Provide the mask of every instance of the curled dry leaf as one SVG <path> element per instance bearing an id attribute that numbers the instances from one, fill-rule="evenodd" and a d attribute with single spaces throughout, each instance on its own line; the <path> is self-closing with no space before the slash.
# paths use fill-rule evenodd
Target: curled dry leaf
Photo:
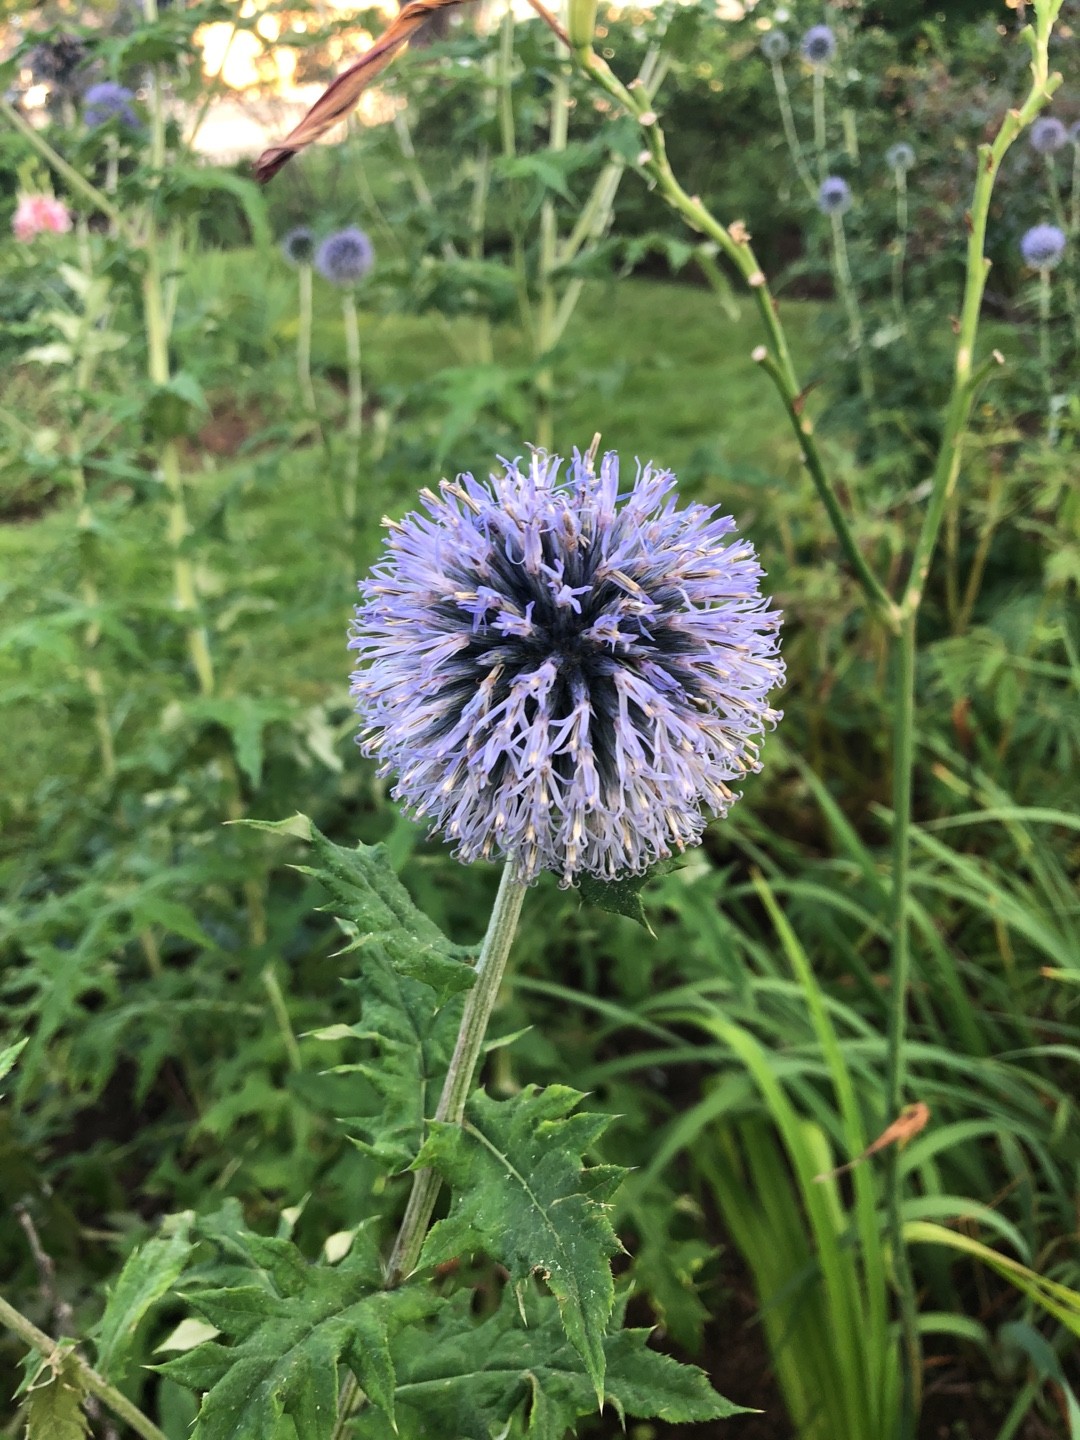
<path id="1" fill-rule="evenodd" d="M 354 108 L 365 88 L 383 71 L 423 25 L 438 10 L 467 2 L 464 0 L 410 0 L 402 9 L 387 30 L 362 56 L 333 81 L 290 134 L 278 144 L 270 147 L 261 154 L 254 167 L 255 178 L 262 184 L 272 178 L 293 156 L 319 138 Z"/>
<path id="2" fill-rule="evenodd" d="M 894 1143 L 901 1149 L 925 1128 L 931 1116 L 930 1108 L 923 1102 L 916 1102 L 903 1108 L 899 1115 L 867 1148 L 863 1153 L 851 1161 L 831 1171 L 815 1176 L 815 1181 L 822 1183 L 845 1173 L 875 1154 Z"/>

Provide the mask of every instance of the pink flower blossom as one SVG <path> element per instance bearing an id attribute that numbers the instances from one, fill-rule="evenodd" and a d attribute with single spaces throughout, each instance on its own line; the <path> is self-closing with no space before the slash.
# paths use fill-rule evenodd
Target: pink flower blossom
<path id="1" fill-rule="evenodd" d="M 63 202 L 51 196 L 43 195 L 22 195 L 19 200 L 12 222 L 12 230 L 16 239 L 26 243 L 42 232 L 66 233 L 72 229 L 71 215 Z"/>

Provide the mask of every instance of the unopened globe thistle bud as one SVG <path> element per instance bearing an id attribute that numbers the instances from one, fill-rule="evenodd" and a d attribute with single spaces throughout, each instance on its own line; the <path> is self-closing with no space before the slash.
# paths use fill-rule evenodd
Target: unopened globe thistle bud
<path id="1" fill-rule="evenodd" d="M 368 274 L 374 262 L 374 251 L 370 240 L 364 232 L 353 226 L 325 238 L 315 253 L 314 264 L 320 275 L 332 283 L 344 287 L 356 284 Z"/>
<path id="2" fill-rule="evenodd" d="M 290 230 L 281 240 L 281 251 L 287 261 L 294 266 L 307 265 L 313 263 L 315 244 L 313 232 L 307 226 L 299 226 Z"/>
<path id="3" fill-rule="evenodd" d="M 1030 267 L 1041 270 L 1049 270 L 1055 267 L 1063 257 L 1066 245 L 1066 236 L 1060 228 L 1053 224 L 1043 223 L 1030 228 L 1021 238 L 1020 247 L 1023 258 Z"/>
<path id="4" fill-rule="evenodd" d="M 914 165 L 916 158 L 914 150 L 911 145 L 906 142 L 898 142 L 889 148 L 886 153 L 886 162 L 893 172 L 907 173 Z"/>
<path id="5" fill-rule="evenodd" d="M 822 213 L 829 215 L 834 214 L 842 214 L 850 208 L 852 201 L 850 188 L 843 178 L 836 176 L 829 176 L 820 184 L 818 195 L 818 207 Z"/>
<path id="6" fill-rule="evenodd" d="M 707 815 L 723 815 L 738 796 L 731 786 L 759 768 L 759 738 L 781 718 L 767 700 L 785 675 L 778 653 L 779 614 L 761 594 L 762 571 L 752 546 L 735 535 L 734 521 L 699 503 L 677 508 L 673 474 L 646 466 L 621 486 L 618 457 L 608 453 L 598 467 L 576 451 L 562 476 L 563 460 L 537 451 L 527 466 L 509 461 L 485 483 L 465 474 L 422 496 L 425 511 L 392 523 L 384 557 L 363 584 L 350 642 L 361 663 L 352 680 L 363 751 L 378 760 L 380 775 L 396 774 L 393 796 L 453 843 L 462 862 L 507 856 L 523 881 L 551 869 L 567 884 L 583 872 L 608 880 L 635 873 L 700 841 Z"/>
<path id="7" fill-rule="evenodd" d="M 83 119 L 88 128 L 97 128 L 114 120 L 131 129 L 139 128 L 139 120 L 132 106 L 134 95 L 132 91 L 122 85 L 106 81 L 89 87 L 83 97 Z"/>
<path id="8" fill-rule="evenodd" d="M 1045 155 L 1052 154 L 1063 148 L 1068 141 L 1068 133 L 1062 121 L 1053 116 L 1042 116 L 1032 124 L 1029 134 L 1030 144 L 1037 153 Z"/>
<path id="9" fill-rule="evenodd" d="M 820 24 L 812 27 L 802 36 L 801 47 L 801 54 L 808 63 L 819 66 L 827 64 L 835 55 L 837 47 L 835 33 L 828 25 Z"/>
<path id="10" fill-rule="evenodd" d="M 770 30 L 761 38 L 760 47 L 765 58 L 774 63 L 783 60 L 788 54 L 790 50 L 790 43 L 786 35 L 781 30 Z"/>

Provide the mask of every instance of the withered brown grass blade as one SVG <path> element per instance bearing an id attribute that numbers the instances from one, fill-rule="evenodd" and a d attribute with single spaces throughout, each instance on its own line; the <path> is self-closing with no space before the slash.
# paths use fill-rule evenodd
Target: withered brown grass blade
<path id="1" fill-rule="evenodd" d="M 362 56 L 333 81 L 290 134 L 278 144 L 270 147 L 261 154 L 254 167 L 254 177 L 261 183 L 268 181 L 296 154 L 321 136 L 354 108 L 362 92 L 390 63 L 431 15 L 446 7 L 466 3 L 466 0 L 412 0 L 404 6 L 386 31 Z"/>

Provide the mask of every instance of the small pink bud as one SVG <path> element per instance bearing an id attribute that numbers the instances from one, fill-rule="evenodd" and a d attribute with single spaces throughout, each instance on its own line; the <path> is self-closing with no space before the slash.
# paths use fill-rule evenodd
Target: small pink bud
<path id="1" fill-rule="evenodd" d="M 72 229 L 71 215 L 63 202 L 51 196 L 41 195 L 22 195 L 19 200 L 12 222 L 12 232 L 18 241 L 27 242 L 40 233 L 66 233 Z"/>

